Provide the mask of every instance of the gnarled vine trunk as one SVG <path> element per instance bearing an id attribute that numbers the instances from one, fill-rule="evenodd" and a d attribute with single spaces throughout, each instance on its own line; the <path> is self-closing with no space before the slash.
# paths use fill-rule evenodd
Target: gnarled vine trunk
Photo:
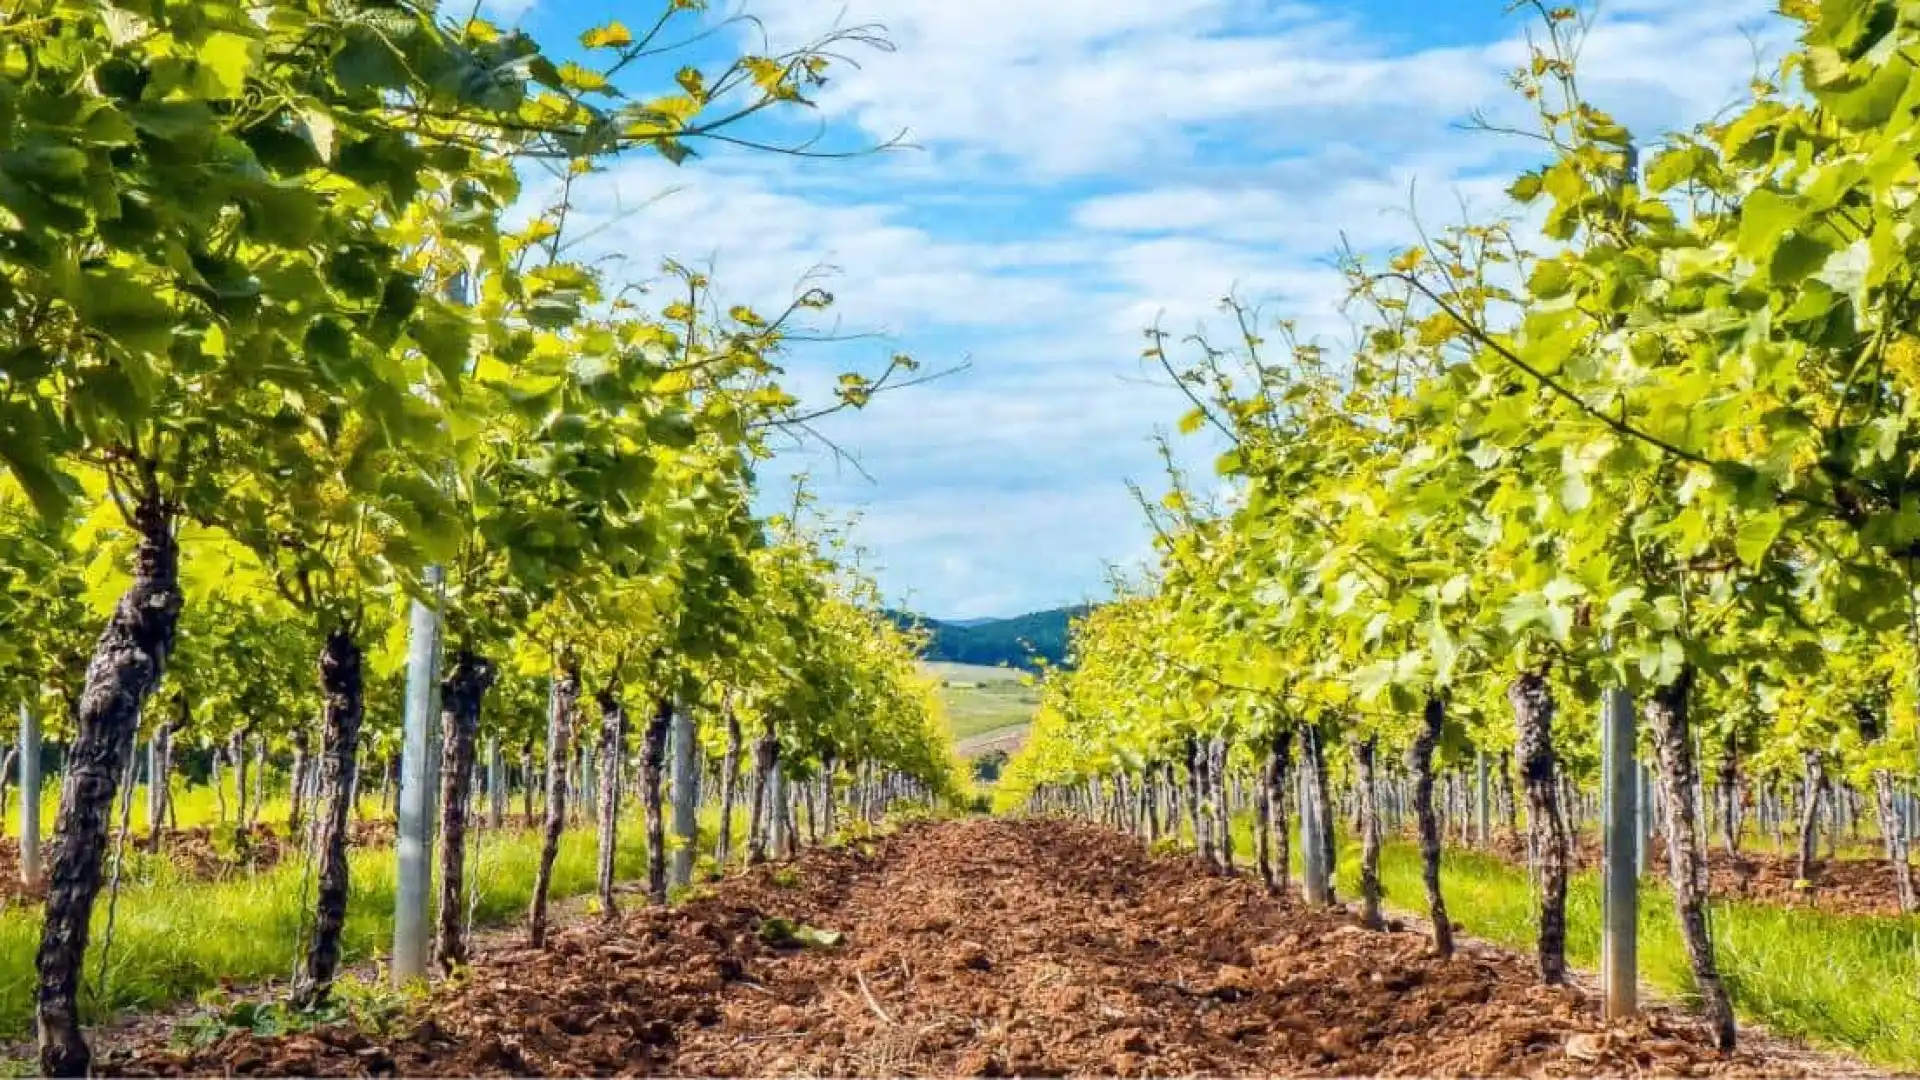
<path id="1" fill-rule="evenodd" d="M 227 754 L 233 770 L 235 793 L 234 815 L 237 827 L 244 832 L 248 827 L 250 818 L 248 793 L 249 759 L 246 750 L 246 742 L 248 729 L 234 732 L 228 737 Z"/>
<path id="2" fill-rule="evenodd" d="M 1203 862 L 1212 863 L 1211 819 L 1206 796 L 1205 759 L 1197 738 L 1188 735 L 1184 745 L 1187 770 L 1187 797 L 1194 828 L 1196 853 Z"/>
<path id="3" fill-rule="evenodd" d="M 722 709 L 727 725 L 727 748 L 722 762 L 720 826 L 716 847 L 716 862 L 722 869 L 731 857 L 734 806 L 738 796 L 738 787 L 742 750 L 742 732 L 737 715 L 728 705 Z"/>
<path id="4" fill-rule="evenodd" d="M 642 798 L 646 818 L 648 891 L 650 899 L 656 904 L 664 904 L 667 899 L 667 871 L 664 811 L 662 789 L 667 734 L 672 720 L 672 700 L 663 697 L 659 700 L 644 732 L 641 777 Z"/>
<path id="5" fill-rule="evenodd" d="M 772 794 L 773 818 L 775 825 L 772 847 L 775 857 L 784 860 L 791 860 L 797 852 L 798 832 L 794 814 L 791 778 L 783 771 L 776 770 L 772 782 Z M 883 786 L 878 812 L 884 814 L 888 803 Z"/>
<path id="6" fill-rule="evenodd" d="M 1542 980 L 1553 985 L 1565 980 L 1566 899 L 1568 859 L 1566 831 L 1558 803 L 1557 766 L 1551 727 L 1556 705 L 1544 671 L 1532 670 L 1521 673 L 1509 687 L 1507 695 L 1515 714 L 1517 737 L 1516 749 L 1528 807 L 1528 830 L 1535 861 L 1540 895 L 1540 925 L 1537 951 Z"/>
<path id="7" fill-rule="evenodd" d="M 209 758 L 209 783 L 216 805 L 217 821 L 223 825 L 227 823 L 229 816 L 229 805 L 226 797 L 221 764 L 224 758 L 224 750 L 216 743 L 211 748 Z"/>
<path id="8" fill-rule="evenodd" d="M 566 822 L 569 750 L 577 715 L 580 690 L 580 674 L 577 660 L 570 656 L 563 661 L 555 679 L 548 727 L 545 819 L 541 853 L 529 909 L 529 941 L 535 948 L 544 947 L 548 925 L 548 909 L 553 867 Z"/>
<path id="9" fill-rule="evenodd" d="M 361 650 L 350 629 L 338 626 L 328 633 L 319 664 L 325 722 L 322 738 L 320 809 L 316 812 L 318 860 L 313 934 L 303 966 L 294 982 L 292 1000 L 298 1008 L 312 1008 L 325 1001 L 338 968 L 349 893 L 348 836 L 351 795 L 364 700 Z"/>
<path id="10" fill-rule="evenodd" d="M 149 820 L 148 851 L 157 853 L 160 849 L 171 799 L 170 780 L 172 770 L 174 721 L 170 719 L 159 724 L 149 744 L 148 813 Z M 0 819 L 5 817 L 5 800 L 0 796 Z M 297 836 L 296 832 L 290 828 L 290 837 Z M 300 736 L 304 743 L 305 735 L 303 731 Z M 180 697 L 184 703 L 184 693 Z"/>
<path id="11" fill-rule="evenodd" d="M 602 716 L 600 745 L 598 751 L 600 760 L 599 795 L 597 810 L 597 890 L 603 919 L 610 921 L 617 915 L 614 889 L 618 834 L 619 783 L 623 748 L 626 740 L 627 716 L 616 686 L 608 685 L 597 697 Z"/>
<path id="12" fill-rule="evenodd" d="M 1812 882 L 1814 863 L 1820 854 L 1820 792 L 1826 788 L 1826 761 L 1822 761 L 1818 748 L 1801 753 L 1801 764 L 1805 770 L 1801 779 L 1801 820 L 1799 824 L 1799 881 Z"/>
<path id="13" fill-rule="evenodd" d="M 1824 763 L 1819 751 L 1808 750 L 1803 753 L 1803 780 L 1800 813 L 1797 875 L 1800 880 L 1810 883 L 1816 867 L 1820 797 L 1825 784 Z"/>
<path id="14" fill-rule="evenodd" d="M 805 833 L 808 843 L 816 845 L 819 841 L 818 822 L 816 809 L 817 785 L 811 781 L 800 785 L 800 809 L 804 816 Z"/>
<path id="15" fill-rule="evenodd" d="M 1216 851 L 1218 864 L 1225 873 L 1232 874 L 1235 870 L 1235 856 L 1232 834 L 1233 814 L 1226 776 L 1229 748 L 1225 737 L 1217 737 L 1210 743 L 1208 768 L 1216 827 Z"/>
<path id="16" fill-rule="evenodd" d="M 750 865 L 762 863 L 767 859 L 768 833 L 772 827 L 772 777 L 778 764 L 779 746 L 777 735 L 769 724 L 769 730 L 756 741 L 752 795 L 747 842 L 747 860 Z M 861 794 L 863 821 L 869 816 L 864 783 Z"/>
<path id="17" fill-rule="evenodd" d="M 1695 670 L 1684 664 L 1676 680 L 1652 692 L 1645 710 L 1668 791 L 1665 818 L 1669 858 L 1669 874 L 1684 943 L 1703 1008 L 1720 1050 L 1732 1050 L 1736 1039 L 1735 1021 L 1728 994 L 1720 977 L 1707 924 L 1707 882 L 1705 852 L 1695 804 L 1697 765 L 1694 757 L 1689 709 Z"/>
<path id="18" fill-rule="evenodd" d="M 569 822 L 576 825 L 580 822 L 583 808 L 590 796 L 585 785 L 585 774 L 589 767 L 584 761 L 583 748 L 584 739 L 578 739 L 570 745 L 567 763 L 570 790 L 575 796 L 569 808 Z"/>
<path id="19" fill-rule="evenodd" d="M 40 1067 L 47 1076 L 85 1076 L 91 1064 L 91 1052 L 80 1031 L 78 996 L 93 906 L 101 884 L 111 808 L 131 754 L 143 704 L 158 685 L 173 644 L 183 599 L 178 580 L 178 551 L 170 508 L 149 498 L 135 506 L 133 523 L 137 536 L 132 579 L 96 643 L 75 713 L 76 736 L 68 751 L 61 800 L 54 827 L 46 909 L 36 963 L 39 983 L 36 1001 Z M 38 798 L 38 792 L 22 792 L 22 798 Z"/>
<path id="20" fill-rule="evenodd" d="M 836 772 L 838 763 L 832 753 L 826 753 L 822 758 L 821 795 L 822 828 L 827 837 L 833 836 L 837 830 L 837 809 Z"/>
<path id="21" fill-rule="evenodd" d="M 146 769 L 145 788 L 146 808 L 149 825 L 147 840 L 149 847 L 155 844 L 158 835 L 164 824 L 167 772 L 163 761 L 165 740 L 164 735 L 170 725 L 163 721 L 148 738 L 145 745 Z M 4 813 L 4 779 L 0 779 L 0 814 Z M 140 749 L 135 747 L 135 756 L 139 755 Z"/>
<path id="22" fill-rule="evenodd" d="M 1141 777 L 1141 807 L 1146 833 L 1145 838 L 1150 847 L 1158 841 L 1162 832 L 1161 799 L 1161 785 L 1158 763 L 1149 762 L 1143 766 Z"/>
<path id="23" fill-rule="evenodd" d="M 1518 833 L 1518 812 L 1513 783 L 1513 756 L 1511 751 L 1502 750 L 1497 756 L 1497 790 L 1499 804 L 1507 835 L 1514 836 Z"/>
<path id="24" fill-rule="evenodd" d="M 1359 811 L 1362 852 L 1360 870 L 1361 922 L 1364 927 L 1375 930 L 1382 929 L 1380 869 L 1381 829 L 1375 786 L 1376 738 L 1371 735 L 1351 742 L 1355 766 L 1355 782 Z"/>
<path id="25" fill-rule="evenodd" d="M 1287 781 L 1292 772 L 1292 731 L 1283 727 L 1273 735 L 1262 779 L 1264 808 L 1268 816 L 1268 828 L 1272 835 L 1274 847 L 1272 874 L 1268 886 L 1283 897 L 1289 889 L 1291 848 L 1290 827 L 1285 800 Z"/>
<path id="26" fill-rule="evenodd" d="M 301 830 L 305 821 L 307 788 L 307 775 L 310 764 L 310 740 L 307 730 L 301 729 L 294 732 L 292 737 L 293 749 L 292 769 L 289 784 L 289 805 L 288 838 L 290 843 L 302 847 Z"/>
<path id="27" fill-rule="evenodd" d="M 1255 820 L 1253 829 L 1256 870 L 1262 882 L 1269 891 L 1274 889 L 1275 881 L 1272 857 L 1272 812 L 1270 804 L 1272 793 L 1265 778 L 1271 751 L 1261 757 L 1254 795 Z M 1157 832 L 1157 821 L 1152 823 Z"/>
<path id="28" fill-rule="evenodd" d="M 468 945 L 463 930 L 463 904 L 465 859 L 478 726 L 485 695 L 495 679 L 494 666 L 468 649 L 459 649 L 441 685 L 443 738 L 438 849 L 440 877 L 434 956 L 443 971 L 450 972 L 468 960 Z"/>
<path id="29" fill-rule="evenodd" d="M 1319 836 L 1327 882 L 1326 903 L 1335 903 L 1335 877 L 1337 869 L 1336 818 L 1334 808 L 1322 727 L 1315 725 L 1307 729 L 1306 748 L 1314 782 L 1313 787 L 1318 809 Z"/>
<path id="30" fill-rule="evenodd" d="M 395 791 L 394 778 L 395 774 L 394 753 L 380 754 L 381 772 L 379 794 L 379 815 L 381 820 L 394 822 L 397 827 L 398 809 L 395 803 Z"/>
<path id="31" fill-rule="evenodd" d="M 497 832 L 505 827 L 508 787 L 507 772 L 500 740 L 495 736 L 490 737 L 486 745 L 486 798 L 488 827 Z"/>
<path id="32" fill-rule="evenodd" d="M 1775 849 L 1779 851 L 1785 851 L 1785 836 L 1786 796 L 1777 788 L 1771 788 L 1771 795 L 1774 812 L 1771 827 Z"/>
<path id="33" fill-rule="evenodd" d="M 248 823 L 249 828 L 258 825 L 265 800 L 265 791 L 267 772 L 267 750 L 265 737 L 256 735 L 252 739 L 253 772 L 252 793 Z"/>
<path id="34" fill-rule="evenodd" d="M 1725 849 L 1730 856 L 1738 856 L 1743 825 L 1741 818 L 1741 778 L 1739 774 L 1738 738 L 1731 732 L 1724 737 L 1720 756 L 1719 783 L 1722 837 Z"/>
<path id="35" fill-rule="evenodd" d="M 1423 708 L 1421 725 L 1407 753 L 1407 764 L 1414 777 L 1414 804 L 1422 866 L 1422 881 L 1426 893 L 1436 952 L 1443 957 L 1451 956 L 1454 948 L 1452 930 L 1441 887 L 1441 836 L 1433 802 L 1434 773 L 1433 757 L 1441 735 L 1445 716 L 1445 703 L 1439 696 L 1428 696 Z"/>
<path id="36" fill-rule="evenodd" d="M 1911 913 L 1920 907 L 1917 903 L 1914 883 L 1909 858 L 1909 841 L 1904 820 L 1897 805 L 1895 785 L 1888 769 L 1876 769 L 1873 773 L 1876 809 L 1882 835 L 1885 852 L 1894 873 L 1897 899 L 1902 912 Z"/>
<path id="37" fill-rule="evenodd" d="M 523 742 L 519 757 L 519 770 L 521 779 L 524 822 L 526 827 L 531 828 L 535 820 L 536 783 L 534 777 L 534 740 L 530 737 Z"/>
<path id="38" fill-rule="evenodd" d="M 1165 760 L 1149 768 L 1159 812 L 1161 839 L 1172 841 L 1177 845 L 1180 832 L 1181 813 L 1176 778 L 1176 768 L 1173 760 Z"/>

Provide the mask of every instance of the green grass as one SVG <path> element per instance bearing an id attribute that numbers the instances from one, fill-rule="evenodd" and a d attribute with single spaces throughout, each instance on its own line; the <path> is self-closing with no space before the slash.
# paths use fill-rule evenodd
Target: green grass
<path id="1" fill-rule="evenodd" d="M 188 786 L 184 779 L 176 776 L 171 782 L 171 796 L 174 802 L 174 817 L 182 829 L 215 824 L 222 819 L 212 787 L 203 784 Z M 261 822 L 282 825 L 287 821 L 291 803 L 284 792 L 285 776 L 271 776 L 267 787 L 265 804 L 257 817 Z M 42 836 L 50 836 L 58 810 L 60 788 L 57 778 L 50 778 L 43 789 L 40 800 Z M 135 836 L 142 837 L 148 832 L 147 784 L 136 784 L 130 822 Z M 376 774 L 370 791 L 364 776 L 356 814 L 377 815 L 379 805 L 378 778 Z M 20 813 L 19 792 L 13 789 L 10 794 L 5 822 L 7 836 L 18 836 Z M 231 777 L 224 779 L 228 801 L 228 820 L 232 818 Z M 117 798 L 110 819 L 116 828 L 119 822 L 120 804 Z"/>
<path id="2" fill-rule="evenodd" d="M 1711 923 L 1719 965 L 1739 1015 L 1779 1034 L 1846 1051 L 1879 1065 L 1920 1072 L 1920 916 L 1887 917 L 1827 914 L 1745 902 L 1712 903 Z M 1448 848 L 1442 859 L 1442 891 L 1451 917 L 1468 934 L 1531 956 L 1537 946 L 1536 896 L 1526 871 L 1491 855 Z M 1684 1000 L 1694 1000 L 1692 979 L 1669 889 L 1657 875 L 1642 885 L 1640 904 L 1638 954 L 1642 980 Z M 1598 871 L 1587 871 L 1569 878 L 1566 953 L 1571 964 L 1591 970 L 1599 966 L 1601 907 Z M 1381 854 L 1382 889 L 1387 905 L 1415 914 L 1426 911 L 1417 846 L 1389 839 Z M 1358 843 L 1342 838 L 1336 885 L 1344 902 L 1358 895 Z M 1236 860 L 1251 865 L 1251 822 L 1241 821 L 1235 828 Z M 1297 834 L 1290 850 L 1296 879 L 1301 867 Z"/>
<path id="3" fill-rule="evenodd" d="M 937 661 L 924 661 L 922 665 L 928 675 L 942 681 L 980 683 L 1018 683 L 1025 672 L 1013 668 Z"/>
<path id="4" fill-rule="evenodd" d="M 1920 1067 L 1920 918 L 1828 915 L 1761 904 L 1716 902 L 1710 910 L 1717 957 L 1738 1012 L 1775 1032 L 1847 1050 L 1880 1064 L 1911 1071 Z M 1448 851 L 1442 861 L 1442 888 L 1451 916 L 1471 934 L 1530 954 L 1538 937 L 1535 898 L 1525 870 L 1477 853 Z M 1639 960 L 1643 979 L 1668 992 L 1690 998 L 1693 984 L 1669 890 L 1652 880 L 1640 891 Z M 1571 964 L 1597 968 L 1602 910 L 1597 872 L 1575 874 L 1569 883 L 1567 952 Z M 1393 905 L 1415 911 L 1425 909 L 1417 847 L 1394 841 L 1382 850 L 1382 888 Z M 1342 851 L 1339 884 L 1349 897 L 1358 889 L 1358 848 Z"/>
<path id="5" fill-rule="evenodd" d="M 945 663 L 927 663 L 928 673 L 941 681 L 943 698 L 953 739 L 959 742 L 987 734 L 1025 727 L 1031 722 L 1039 702 L 1038 689 L 1021 682 L 1021 673 L 1010 669 Z"/>
<path id="6" fill-rule="evenodd" d="M 252 877 L 222 883 L 183 880 L 163 858 L 128 863 L 133 885 L 124 885 L 118 903 L 104 998 L 97 993 L 106 906 L 104 893 L 96 908 L 86 976 L 89 993 L 84 1002 L 90 1016 L 133 1009 L 149 1009 L 193 997 L 224 982 L 249 983 L 291 974 L 311 904 L 312 884 L 302 860 L 292 860 Z M 522 917 L 530 898 L 540 846 L 536 830 L 481 834 L 472 877 L 479 885 L 475 923 L 494 926 Z M 346 964 L 384 954 L 391 946 L 396 860 L 391 848 L 353 851 L 350 861 L 352 890 L 343 945 Z M 42 910 L 36 906 L 0 913 L 0 1038 L 22 1038 L 31 1032 L 36 957 Z M 564 837 L 555 866 L 552 893 L 556 899 L 591 892 L 595 885 L 595 846 L 590 829 L 576 829 Z M 617 856 L 617 875 L 629 880 L 644 873 L 644 834 L 638 823 L 625 823 Z"/>

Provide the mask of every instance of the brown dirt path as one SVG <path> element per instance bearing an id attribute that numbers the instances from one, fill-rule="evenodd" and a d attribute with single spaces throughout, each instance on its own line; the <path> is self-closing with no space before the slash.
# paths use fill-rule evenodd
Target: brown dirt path
<path id="1" fill-rule="evenodd" d="M 1205 876 L 1191 860 L 1153 857 L 1111 831 L 1060 821 L 969 820 L 921 824 L 847 850 L 809 852 L 791 869 L 759 868 L 671 911 L 637 910 L 613 924 L 569 928 L 545 953 L 507 945 L 485 952 L 467 979 L 443 986 L 391 1035 L 337 1027 L 270 1039 L 242 1033 L 190 1054 L 149 1042 L 113 1051 L 100 1064 L 106 1074 L 399 1075 L 812 1075 L 1309 1074 L 1318 1075 L 1865 1074 L 1847 1061 L 1769 1046 L 1724 1058 L 1706 1047 L 1703 1029 L 1688 1017 L 1659 1008 L 1623 1026 L 1604 1023 L 1580 989 L 1539 987 L 1524 960 L 1489 948 L 1439 962 L 1415 932 L 1366 933 L 1340 913 L 1310 911 L 1271 899 L 1250 879 Z M 774 917 L 846 935 L 836 948 L 769 943 L 760 931 Z"/>
<path id="2" fill-rule="evenodd" d="M 1010 755 L 1018 751 L 1024 744 L 1030 733 L 1029 725 L 1021 725 L 995 729 L 955 743 L 955 753 L 964 760 L 970 760 L 996 752 L 1002 752 Z"/>

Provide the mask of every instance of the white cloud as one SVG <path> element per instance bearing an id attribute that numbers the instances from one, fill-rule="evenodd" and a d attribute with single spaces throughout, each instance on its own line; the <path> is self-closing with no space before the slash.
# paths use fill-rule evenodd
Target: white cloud
<path id="1" fill-rule="evenodd" d="M 905 129 L 954 160 L 987 159 L 1049 176 L 1088 175 L 1132 165 L 1160 166 L 1181 156 L 1206 128 L 1232 125 L 1233 137 L 1271 146 L 1290 139 L 1346 139 L 1359 130 L 1376 139 L 1434 140 L 1447 122 L 1506 98 L 1505 73 L 1526 58 L 1518 18 L 1501 23 L 1505 35 L 1473 45 L 1397 50 L 1383 40 L 1365 5 L 1278 3 L 1266 0 L 971 0 L 965 4 L 902 0 L 855 0 L 844 8 L 811 0 L 749 0 L 746 8 L 766 21 L 779 41 L 811 40 L 840 22 L 885 25 L 898 50 L 837 73 L 820 102 L 829 113 L 852 117 L 877 138 Z M 1768 27 L 1769 5 L 1759 0 L 1638 0 L 1600 6 L 1601 19 L 1584 46 L 1587 91 L 1632 119 L 1672 121 L 1675 106 L 1720 105 L 1742 85 L 1754 52 L 1746 30 Z M 1762 51 L 1779 41 L 1762 33 Z"/>
<path id="2" fill-rule="evenodd" d="M 822 97 L 823 108 L 854 117 L 876 137 L 908 128 L 918 141 L 1023 164 L 1046 175 L 1084 174 L 1183 152 L 1198 125 L 1256 120 L 1309 132 L 1341 112 L 1387 109 L 1449 115 L 1498 91 L 1488 64 L 1471 50 L 1439 50 L 1403 59 L 1379 56 L 1359 27 L 1323 8 L 1233 0 L 974 0 L 966 4 L 896 0 L 849 4 L 846 21 L 882 23 L 899 49 L 839 74 Z M 836 11 L 807 0 L 756 0 L 747 6 L 783 40 L 810 40 L 834 25 Z M 1423 87 L 1418 101 L 1405 102 L 1408 85 Z"/>
<path id="3" fill-rule="evenodd" d="M 1103 593 L 1105 564 L 1130 554 L 1138 538 L 1138 509 L 1122 487 L 996 492 L 989 499 L 964 488 L 931 487 L 878 498 L 861 505 L 857 537 L 873 549 L 871 568 L 902 584 L 896 595 L 927 613 L 946 618 L 969 618 L 1013 614 L 1044 604 L 1077 603 Z M 1053 591 L 1036 601 L 1034 579 L 1050 582 Z M 1115 547 L 1115 538 L 1126 537 L 1126 545 Z"/>
<path id="4" fill-rule="evenodd" d="M 1429 222 L 1452 223 L 1465 215 L 1481 219 L 1507 209 L 1507 175 L 1462 177 L 1449 161 L 1399 163 L 1378 176 L 1353 176 L 1337 168 L 1303 169 L 1298 183 L 1285 187 L 1189 182 L 1098 197 L 1081 202 L 1074 211 L 1074 222 L 1088 230 L 1136 234 L 1167 233 L 1207 237 L 1240 245 L 1307 250 L 1327 248 L 1335 230 L 1362 251 L 1406 241 L 1414 215 Z M 1316 174 L 1340 177 L 1340 182 L 1316 186 Z"/>
<path id="5" fill-rule="evenodd" d="M 1157 320 L 1176 334 L 1215 314 L 1218 298 L 1233 288 L 1299 320 L 1309 334 L 1340 335 L 1343 282 L 1327 263 L 1343 237 L 1364 250 L 1412 239 L 1411 209 L 1430 227 L 1502 211 L 1505 182 L 1533 149 L 1523 142 L 1456 129 L 1478 107 L 1504 119 L 1519 115 L 1503 74 L 1525 56 L 1520 22 L 1488 20 L 1484 40 L 1424 49 L 1384 39 L 1363 5 L 1228 0 L 848 0 L 841 23 L 884 22 L 898 50 L 836 71 L 819 102 L 821 116 L 883 138 L 904 126 L 924 149 L 865 161 L 817 163 L 723 153 L 680 169 L 640 160 L 583 183 L 577 222 L 599 250 L 631 257 L 634 277 L 651 276 L 656 255 L 714 263 L 728 296 L 773 308 L 824 266 L 842 331 L 884 331 L 888 340 L 801 349 L 792 381 L 817 388 L 845 364 L 870 365 L 903 346 L 937 367 L 966 353 L 975 365 L 966 375 L 881 399 L 863 413 L 829 419 L 820 432 L 856 454 L 879 486 L 841 472 L 817 444 L 766 471 L 812 465 L 828 503 L 862 513 L 856 537 L 873 548 L 885 587 L 937 615 L 968 618 L 1075 601 L 1102 587 L 1105 562 L 1139 558 L 1147 535 L 1123 482 L 1129 476 L 1156 488 L 1160 465 L 1147 440 L 1180 413 L 1177 395 L 1143 383 L 1140 329 Z M 1609 0 L 1583 51 L 1582 83 L 1588 94 L 1648 135 L 1699 120 L 1741 93 L 1755 52 L 1779 52 L 1764 0 Z M 831 27 L 842 7 L 811 0 L 751 0 L 776 45 L 812 39 Z M 1199 444 L 1182 455 L 1203 467 L 1212 450 Z"/>
<path id="6" fill-rule="evenodd" d="M 583 208 L 568 227 L 588 247 L 644 260 L 661 252 L 693 263 L 713 260 L 719 278 L 733 294 L 763 302 L 783 300 L 817 279 L 838 295 L 837 315 L 865 330 L 993 325 L 1032 318 L 1069 300 L 1071 280 L 1033 272 L 1071 270 L 1091 252 L 1024 244 L 997 246 L 940 240 L 902 221 L 902 207 L 879 201 L 839 205 L 764 186 L 763 181 L 718 166 L 677 170 L 653 159 L 636 159 L 575 184 L 575 199 Z M 655 262 L 636 262 L 628 271 L 642 279 L 656 274 Z M 835 283 L 858 283 L 855 288 L 838 288 Z"/>

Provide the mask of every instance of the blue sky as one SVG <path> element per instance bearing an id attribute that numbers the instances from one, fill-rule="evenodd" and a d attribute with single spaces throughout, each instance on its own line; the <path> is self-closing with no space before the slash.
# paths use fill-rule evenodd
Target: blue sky
<path id="1" fill-rule="evenodd" d="M 877 338 L 797 347 L 788 382 L 816 394 L 846 367 L 873 369 L 902 349 L 936 369 L 969 359 L 965 374 L 882 398 L 861 413 L 831 418 L 821 432 L 857 458 L 871 481 L 815 445 L 785 454 L 766 470 L 770 481 L 805 469 L 830 512 L 859 516 L 854 534 L 890 599 L 942 618 L 1006 615 L 1103 596 L 1109 567 L 1138 564 L 1149 537 L 1125 481 L 1162 488 L 1152 436 L 1171 427 L 1182 402 L 1140 363 L 1141 330 L 1154 322 L 1181 333 L 1213 320 L 1218 299 L 1233 290 L 1334 346 L 1343 338 L 1339 280 L 1327 264 L 1343 233 L 1358 247 L 1381 250 L 1410 240 L 1413 212 L 1429 225 L 1510 213 L 1501 191 L 1532 153 L 1524 142 L 1459 129 L 1474 110 L 1521 119 L 1505 80 L 1534 24 L 1499 0 L 716 0 L 706 22 L 740 11 L 755 15 L 776 48 L 797 47 L 841 25 L 884 24 L 893 51 L 851 50 L 861 67 L 836 69 L 807 128 L 841 148 L 870 144 L 905 129 L 917 149 L 842 161 L 801 161 L 719 149 L 682 167 L 637 157 L 587 181 L 577 199 L 598 250 L 626 255 L 635 278 L 650 277 L 661 256 L 710 265 L 727 298 L 775 310 L 809 282 L 834 292 L 836 328 Z M 1615 0 L 1600 7 L 1582 53 L 1582 89 L 1649 141 L 1740 100 L 1760 58 L 1778 57 L 1784 41 L 1766 0 Z M 612 17 L 638 31 L 656 16 L 659 0 L 484 0 L 490 14 L 557 45 Z M 708 66 L 744 41 L 736 26 L 672 59 Z M 1205 475 L 1213 448 L 1183 439 L 1181 457 Z M 622 82 L 637 97 L 665 87 L 657 69 Z"/>

